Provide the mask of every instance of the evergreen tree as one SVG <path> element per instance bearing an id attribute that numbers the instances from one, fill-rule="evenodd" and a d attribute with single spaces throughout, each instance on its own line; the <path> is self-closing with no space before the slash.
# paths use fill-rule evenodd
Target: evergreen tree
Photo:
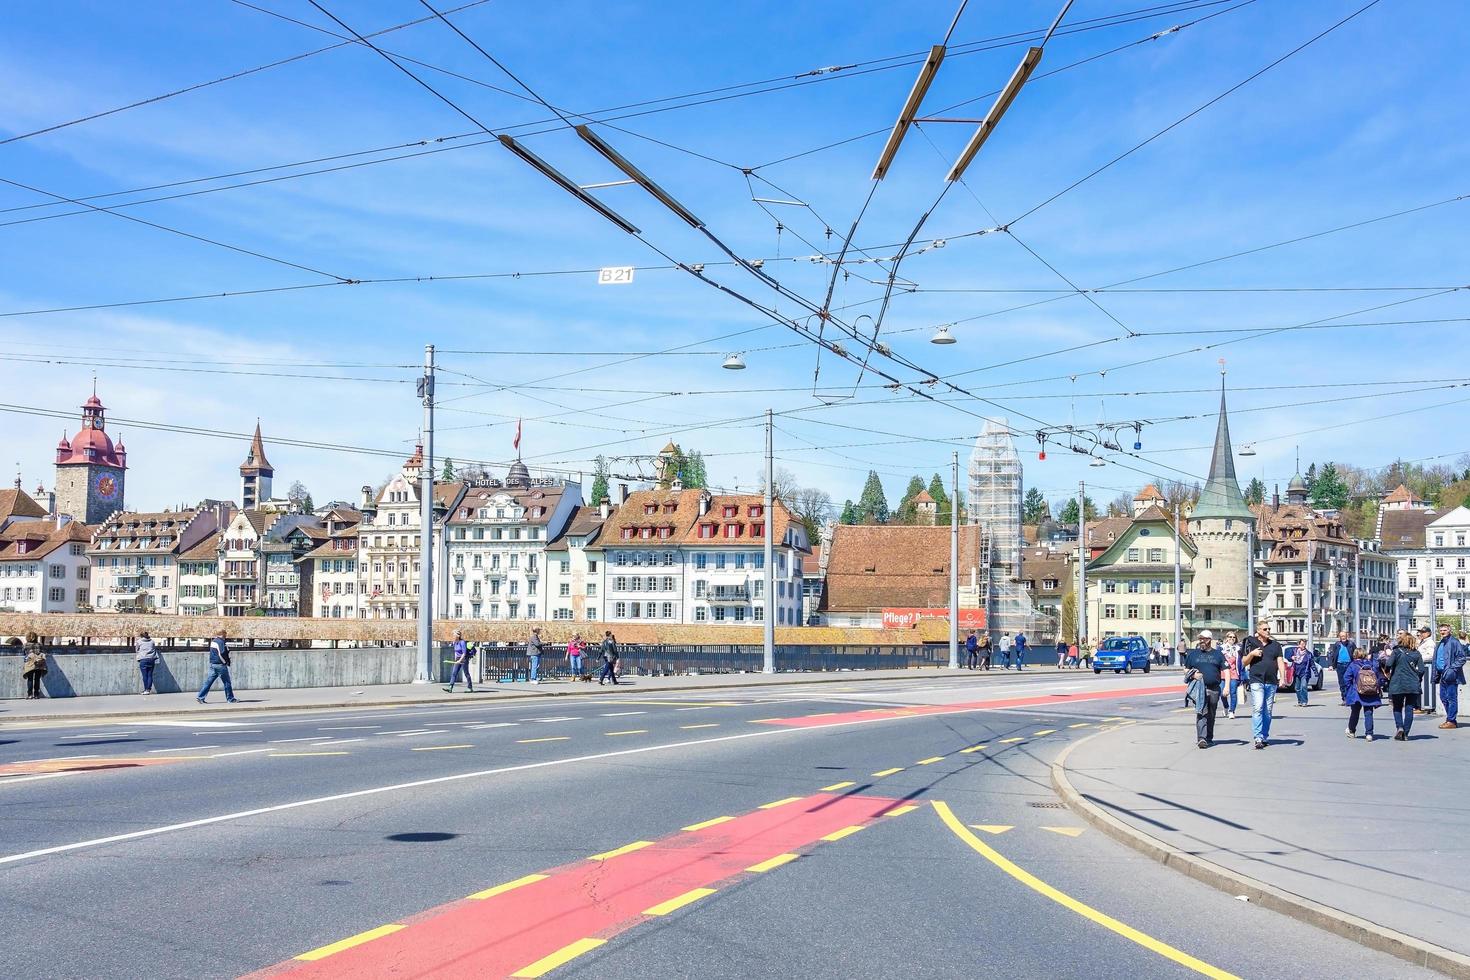
<path id="1" fill-rule="evenodd" d="M 894 516 L 894 523 L 909 525 L 915 524 L 917 515 L 913 499 L 926 488 L 921 476 L 914 475 L 910 480 Z"/>
<path id="2" fill-rule="evenodd" d="M 1040 524 L 1047 511 L 1046 502 L 1041 492 L 1036 487 L 1032 487 L 1026 491 L 1023 501 L 1023 524 Z"/>
<path id="3" fill-rule="evenodd" d="M 610 499 L 608 478 L 609 472 L 605 456 L 599 455 L 596 459 L 590 497 L 591 505 L 596 506 L 604 499 Z"/>
<path id="4" fill-rule="evenodd" d="M 1310 483 L 1310 498 L 1316 507 L 1327 509 L 1342 509 L 1349 501 L 1349 489 L 1333 463 L 1327 462 Z"/>
<path id="5" fill-rule="evenodd" d="M 315 508 L 311 494 L 308 491 L 305 495 L 301 503 L 303 513 L 310 514 L 314 512 Z"/>
<path id="6" fill-rule="evenodd" d="M 701 451 L 696 451 L 689 454 L 685 460 L 683 484 L 688 489 L 705 489 L 708 484 L 708 479 L 705 462 Z"/>
<path id="7" fill-rule="evenodd" d="M 935 500 L 937 505 L 936 516 L 936 524 L 944 526 L 951 524 L 951 499 L 946 491 L 944 482 L 939 473 L 935 473 L 932 478 L 927 489 L 930 496 Z"/>
<path id="8" fill-rule="evenodd" d="M 1318 469 L 1315 463 L 1310 464 L 1304 476 L 1305 484 L 1306 482 L 1309 497 L 1313 496 L 1313 490 L 1315 482 L 1317 478 Z"/>
<path id="9" fill-rule="evenodd" d="M 860 523 L 869 524 L 887 524 L 890 518 L 890 511 L 880 479 L 874 470 L 870 470 L 856 507 Z"/>
<path id="10" fill-rule="evenodd" d="M 1247 504 L 1254 505 L 1258 505 L 1264 503 L 1265 489 L 1265 484 L 1258 478 L 1252 478 L 1249 482 L 1244 492 L 1244 498 Z"/>
<path id="11" fill-rule="evenodd" d="M 456 477 L 454 461 L 450 458 L 446 457 L 444 461 L 440 477 L 441 481 L 446 483 L 454 481 Z"/>
<path id="12" fill-rule="evenodd" d="M 1074 524 L 1078 522 L 1078 506 L 1075 498 L 1069 498 L 1064 506 L 1060 509 L 1059 521 L 1064 524 Z M 1098 512 L 1093 499 L 1089 496 L 1084 498 L 1086 520 L 1091 521 L 1098 519 Z"/>
<path id="13" fill-rule="evenodd" d="M 855 525 L 859 523 L 858 515 L 856 506 L 851 499 L 847 499 L 840 514 L 839 522 L 848 525 Z"/>

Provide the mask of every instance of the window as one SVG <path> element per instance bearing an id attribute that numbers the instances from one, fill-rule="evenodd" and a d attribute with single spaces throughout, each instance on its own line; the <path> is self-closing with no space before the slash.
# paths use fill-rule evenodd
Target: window
<path id="1" fill-rule="evenodd" d="M 586 586 L 586 593 L 588 597 L 596 597 L 598 588 L 597 583 L 593 582 L 589 582 Z"/>
<path id="2" fill-rule="evenodd" d="M 694 613 L 694 618 L 696 622 L 703 622 L 708 620 L 708 608 L 701 606 L 695 608 Z"/>
<path id="3" fill-rule="evenodd" d="M 1408 568 L 1413 569 L 1417 568 L 1417 558 L 1411 557 L 1408 560 Z"/>
<path id="4" fill-rule="evenodd" d="M 1136 548 L 1128 548 L 1126 554 L 1126 561 L 1131 562 L 1136 562 L 1140 560 L 1140 549 Z"/>
<path id="5" fill-rule="evenodd" d="M 697 598 L 702 598 L 706 596 L 708 591 L 708 584 L 707 580 L 700 579 L 695 581 L 694 586 L 694 596 Z"/>
<path id="6" fill-rule="evenodd" d="M 724 621 L 726 617 L 726 608 L 721 606 L 717 606 L 713 608 L 713 619 L 718 622 Z"/>
<path id="7" fill-rule="evenodd" d="M 733 505 L 725 505 L 722 510 L 724 518 L 733 518 L 737 516 L 738 508 Z"/>
<path id="8" fill-rule="evenodd" d="M 694 555 L 694 560 L 695 568 L 701 570 L 705 569 L 707 567 L 708 559 L 708 554 L 701 552 Z"/>
<path id="9" fill-rule="evenodd" d="M 1107 594 L 1115 594 L 1117 591 L 1117 581 L 1105 580 L 1103 583 L 1103 592 Z"/>
<path id="10" fill-rule="evenodd" d="M 743 622 L 746 615 L 746 609 L 742 606 L 736 606 L 733 611 L 734 620 L 737 622 Z"/>
<path id="11" fill-rule="evenodd" d="M 675 579 L 671 576 L 667 576 L 662 579 L 662 589 L 665 591 L 673 591 L 675 588 Z"/>
<path id="12" fill-rule="evenodd" d="M 1131 619 L 1137 619 L 1139 615 L 1139 605 L 1128 605 L 1126 608 L 1126 618 Z"/>
<path id="13" fill-rule="evenodd" d="M 563 582 L 559 584 L 558 595 L 561 597 L 570 597 L 570 583 Z"/>
<path id="14" fill-rule="evenodd" d="M 1151 563 L 1160 563 L 1164 561 L 1164 550 L 1160 548 L 1158 549 L 1148 549 L 1148 561 Z"/>
<path id="15" fill-rule="evenodd" d="M 1159 594 L 1163 592 L 1163 582 L 1156 580 L 1149 582 L 1149 592 L 1152 594 Z"/>
<path id="16" fill-rule="evenodd" d="M 764 533 L 764 522 L 753 522 L 751 525 L 751 535 L 754 537 L 763 537 Z"/>
<path id="17" fill-rule="evenodd" d="M 534 602 L 527 605 L 527 610 L 526 615 L 528 619 L 537 619 L 537 606 Z"/>
<path id="18" fill-rule="evenodd" d="M 1148 608 L 1148 618 L 1154 620 L 1159 620 L 1164 618 L 1162 605 L 1150 605 Z"/>
<path id="19" fill-rule="evenodd" d="M 1213 558 L 1207 557 L 1205 560 L 1205 569 L 1213 569 Z"/>
<path id="20" fill-rule="evenodd" d="M 48 600 L 52 602 L 64 602 L 65 590 L 62 588 L 53 587 L 48 590 Z"/>
<path id="21" fill-rule="evenodd" d="M 1106 618 L 1113 619 L 1117 618 L 1117 606 L 1112 604 L 1105 604 L 1103 607 L 1103 616 Z"/>
<path id="22" fill-rule="evenodd" d="M 49 577 L 55 579 L 65 579 L 65 566 L 58 564 L 51 564 L 49 567 Z"/>
<path id="23" fill-rule="evenodd" d="M 733 539 L 739 536 L 741 526 L 738 524 L 733 523 L 725 525 L 724 537 L 728 539 Z"/>
<path id="24" fill-rule="evenodd" d="M 715 558 L 715 566 L 716 570 L 720 570 L 725 569 L 727 556 L 723 553 L 716 553 Z"/>
<path id="25" fill-rule="evenodd" d="M 1127 584 L 1127 592 L 1131 594 L 1136 594 L 1140 592 L 1141 588 L 1141 584 L 1139 580 L 1130 580 Z"/>
<path id="26" fill-rule="evenodd" d="M 616 602 L 614 609 L 614 614 L 616 618 L 625 618 L 627 614 L 627 604 L 624 602 Z"/>
<path id="27" fill-rule="evenodd" d="M 661 614 L 663 619 L 672 619 L 674 616 L 674 606 L 672 602 L 663 602 L 661 609 Z"/>

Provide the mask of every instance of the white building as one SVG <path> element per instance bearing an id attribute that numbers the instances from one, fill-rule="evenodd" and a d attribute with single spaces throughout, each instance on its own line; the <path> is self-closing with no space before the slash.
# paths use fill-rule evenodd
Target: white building
<path id="1" fill-rule="evenodd" d="M 580 505 L 573 511 L 562 533 L 546 546 L 549 618 L 556 621 L 599 621 L 602 616 L 604 554 L 598 544 L 602 528 L 611 511 L 605 500 L 599 509 Z"/>
<path id="2" fill-rule="evenodd" d="M 43 613 L 84 611 L 90 604 L 90 562 L 85 552 L 93 529 L 63 516 L 54 520 L 24 520 L 13 523 L 0 533 L 0 609 L 16 612 Z"/>
<path id="3" fill-rule="evenodd" d="M 265 598 L 263 562 L 261 552 L 261 541 L 276 515 L 253 509 L 236 511 L 220 537 L 217 556 L 218 562 L 220 613 L 225 616 L 243 616 L 263 607 Z"/>
<path id="4" fill-rule="evenodd" d="M 765 536 L 773 534 L 774 588 L 774 613 L 777 626 L 796 626 L 804 624 L 803 607 L 804 559 L 810 556 L 811 548 L 804 528 L 778 499 L 767 516 L 762 495 L 718 495 L 705 499 L 700 515 L 686 536 L 682 551 L 685 567 L 684 622 L 741 623 L 747 621 L 764 622 Z"/>
<path id="5" fill-rule="evenodd" d="M 1449 619 L 1460 627 L 1464 626 L 1470 613 L 1470 567 L 1470 510 L 1461 505 L 1433 521 L 1427 528 L 1425 557 L 1430 566 L 1424 573 L 1432 578 L 1431 585 L 1434 600 L 1434 613 L 1436 620 Z"/>
<path id="6" fill-rule="evenodd" d="M 1383 555 L 1396 560 L 1400 623 L 1414 629 L 1431 621 L 1428 596 L 1431 586 L 1435 594 L 1435 608 L 1437 613 L 1464 614 L 1457 607 L 1462 596 L 1454 595 L 1456 582 L 1463 576 L 1454 573 L 1461 570 L 1464 552 L 1456 553 L 1459 534 L 1454 527 L 1465 522 L 1453 518 L 1455 511 L 1442 515 L 1402 484 L 1380 502 L 1376 532 Z M 1430 548 L 1436 540 L 1441 542 L 1437 548 Z M 1443 519 L 1437 530 L 1430 530 Z"/>
<path id="7" fill-rule="evenodd" d="M 180 615 L 198 615 L 211 616 L 219 614 L 219 550 L 221 534 L 213 531 L 196 546 L 178 556 L 178 607 Z"/>
<path id="8" fill-rule="evenodd" d="M 303 605 L 308 614 L 322 618 L 365 618 L 368 612 L 361 601 L 360 574 L 358 559 L 359 527 L 363 514 L 354 508 L 338 506 L 318 512 L 328 538 L 296 561 L 309 583 L 303 590 Z"/>
<path id="9" fill-rule="evenodd" d="M 97 612 L 135 612 L 174 613 L 178 611 L 178 579 L 176 563 L 179 555 L 188 552 L 220 527 L 221 510 L 213 509 L 142 513 L 121 511 L 111 514 L 95 532 L 86 553 L 92 563 L 90 577 L 93 609 Z"/>

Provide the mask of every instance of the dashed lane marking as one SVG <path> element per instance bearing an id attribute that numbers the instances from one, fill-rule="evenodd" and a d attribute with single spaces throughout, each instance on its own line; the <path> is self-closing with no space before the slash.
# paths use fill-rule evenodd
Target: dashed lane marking
<path id="1" fill-rule="evenodd" d="M 59 740 L 80 739 L 106 738 L 126 736 L 136 734 L 136 731 L 124 731 L 120 732 L 113 732 L 91 733 L 59 736 Z"/>
<path id="2" fill-rule="evenodd" d="M 649 841 L 636 841 L 615 849 L 590 856 L 588 860 L 604 861 L 651 846 L 653 842 Z"/>
<path id="3" fill-rule="evenodd" d="M 904 767 L 895 767 L 871 773 L 873 777 L 878 778 L 884 777 L 904 771 Z"/>
<path id="4" fill-rule="evenodd" d="M 773 809 L 804 799 L 801 797 L 788 797 L 760 805 L 759 809 Z"/>
<path id="5" fill-rule="evenodd" d="M 681 829 L 686 832 L 694 832 L 734 820 L 735 818 L 727 815 L 714 818 L 687 826 Z"/>
<path id="6" fill-rule="evenodd" d="M 1025 740 L 1023 737 L 1013 737 L 1000 740 L 1000 744 L 1012 744 L 1021 742 Z"/>
<path id="7" fill-rule="evenodd" d="M 1033 733 L 1033 737 L 1045 736 L 1046 735 L 1053 734 L 1058 730 L 1054 729 L 1043 729 Z"/>
<path id="8" fill-rule="evenodd" d="M 385 732 L 381 732 L 380 734 L 387 735 L 396 735 L 394 736 L 421 734 L 428 732 L 426 729 L 411 729 L 409 730 L 402 730 Z"/>
<path id="9" fill-rule="evenodd" d="M 970 754 L 981 751 L 989 747 L 988 744 L 980 744 L 961 750 L 961 754 Z"/>
<path id="10" fill-rule="evenodd" d="M 696 901 L 716 893 L 718 889 L 701 887 L 694 889 L 644 910 L 643 914 L 653 916 L 662 916 L 667 915 Z"/>
<path id="11" fill-rule="evenodd" d="M 553 737 L 546 737 L 517 740 L 517 744 L 528 744 L 546 742 L 550 742 L 570 740 L 570 736 L 555 736 Z"/>
<path id="12" fill-rule="evenodd" d="M 477 892 L 467 896 L 467 900 L 484 900 L 548 878 L 549 876 L 545 874 L 536 873 Z"/>
<path id="13" fill-rule="evenodd" d="M 515 727 L 519 724 L 515 722 L 499 722 L 497 723 L 485 723 L 468 725 L 464 726 L 468 729 L 473 729 L 477 730 L 510 727 Z"/>
<path id="14" fill-rule="evenodd" d="M 298 955 L 295 959 L 303 961 L 313 961 L 322 959 L 344 950 L 352 948 L 393 933 L 406 927 L 397 923 L 384 925 Z"/>
<path id="15" fill-rule="evenodd" d="M 277 744 L 298 742 L 305 741 L 313 741 L 321 736 L 305 736 L 303 737 L 289 738 L 285 739 L 267 740 L 271 744 Z"/>
<path id="16" fill-rule="evenodd" d="M 341 731 L 364 730 L 369 730 L 381 728 L 381 725 L 362 725 L 360 726 L 333 726 L 319 727 L 317 731 Z"/>
<path id="17" fill-rule="evenodd" d="M 190 746 L 162 749 L 148 750 L 150 754 L 154 754 L 201 750 L 218 748 L 223 747 L 218 745 L 205 745 L 201 746 Z"/>
<path id="18" fill-rule="evenodd" d="M 431 729 L 427 730 L 403 732 L 399 733 L 384 733 L 387 734 L 396 734 L 397 737 L 406 737 L 425 734 L 441 734 L 446 733 L 447 729 L 440 729 L 436 730 Z"/>
<path id="19" fill-rule="evenodd" d="M 311 757 L 334 756 L 344 756 L 350 754 L 345 751 L 330 751 L 328 752 L 273 752 L 270 758 L 288 758 Z"/>
<path id="20" fill-rule="evenodd" d="M 474 748 L 472 744 L 465 743 L 462 744 L 438 746 L 416 747 L 410 750 L 415 752 L 434 751 Z"/>
<path id="21" fill-rule="evenodd" d="M 921 760 L 916 763 L 918 765 L 929 765 L 943 760 L 946 756 L 934 756 L 936 757 L 931 757 Z"/>
<path id="22" fill-rule="evenodd" d="M 214 759 L 235 756 L 266 753 L 276 751 L 269 748 L 255 748 L 257 749 L 237 750 L 228 752 L 212 754 L 209 758 Z"/>
<path id="23" fill-rule="evenodd" d="M 700 723 L 702 724 L 683 725 L 679 726 L 681 730 L 693 730 L 719 727 L 718 723 Z"/>
<path id="24" fill-rule="evenodd" d="M 617 717 L 639 715 L 649 713 L 645 711 L 640 710 L 638 711 L 633 711 L 611 712 L 602 714 L 602 717 Z"/>
<path id="25" fill-rule="evenodd" d="M 917 810 L 919 807 L 913 804 L 905 804 L 886 811 L 879 816 L 889 817 L 902 815 Z"/>
<path id="26" fill-rule="evenodd" d="M 1076 729 L 1081 728 L 1090 727 L 1090 723 L 1083 722 L 1074 724 L 1068 726 L 1069 729 Z"/>
<path id="27" fill-rule="evenodd" d="M 538 978 L 583 954 L 597 948 L 606 943 L 605 939 L 585 938 L 576 941 L 510 975 L 514 978 Z"/>
<path id="28" fill-rule="evenodd" d="M 649 730 L 623 730 L 603 733 L 607 736 L 623 736 L 641 734 L 647 734 Z"/>
<path id="29" fill-rule="evenodd" d="M 798 859 L 800 855 L 793 853 L 784 853 L 748 867 L 744 870 L 754 873 L 763 873 Z"/>
<path id="30" fill-rule="evenodd" d="M 838 791 L 856 785 L 856 783 L 852 781 L 842 781 L 827 786 L 821 787 L 822 791 Z"/>
<path id="31" fill-rule="evenodd" d="M 854 825 L 833 832 L 822 837 L 821 840 L 828 842 L 834 842 L 856 833 L 864 829 L 864 826 Z"/>
<path id="32" fill-rule="evenodd" d="M 316 746 L 321 746 L 347 744 L 364 741 L 362 737 L 355 738 L 338 739 L 316 742 L 313 744 Z"/>

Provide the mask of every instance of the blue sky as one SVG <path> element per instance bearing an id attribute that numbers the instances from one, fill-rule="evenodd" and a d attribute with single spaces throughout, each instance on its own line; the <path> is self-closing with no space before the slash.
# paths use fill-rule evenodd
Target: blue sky
<path id="1" fill-rule="evenodd" d="M 1085 477 L 1105 500 L 1155 477 L 1204 476 L 1222 355 L 1227 359 L 1235 441 L 1256 443 L 1240 474 L 1285 483 L 1294 455 L 1368 465 L 1470 451 L 1462 368 L 1465 322 L 1396 324 L 1251 335 L 1166 332 L 1470 317 L 1470 292 L 1430 295 L 1463 283 L 1469 200 L 1133 284 L 1158 291 L 1093 293 L 1100 311 L 1063 282 L 1091 289 L 1470 193 L 1470 69 L 1462 55 L 1470 9 L 1453 2 L 1382 2 L 1112 167 L 998 234 L 969 235 L 1012 220 L 1357 10 L 1366 0 L 1182 4 L 1123 24 L 1070 32 L 1097 19 L 1157 5 L 1138 0 L 1077 0 L 1032 81 L 920 235 L 948 243 L 907 258 L 882 334 L 895 352 L 965 388 L 942 404 L 887 390 L 869 373 L 853 399 L 830 407 L 812 396 L 815 349 L 791 331 L 681 272 L 645 267 L 630 286 L 598 286 L 592 268 L 666 262 L 551 184 L 473 126 L 371 51 L 350 46 L 0 146 L 0 177 L 74 198 L 454 136 L 415 158 L 123 208 L 118 211 L 269 259 L 90 211 L 0 184 L 0 219 L 0 313 L 311 285 L 244 297 L 0 317 L 0 380 L 6 405 L 71 412 L 87 394 L 93 369 L 114 417 L 244 432 L 368 449 L 373 455 L 271 445 L 279 484 L 302 479 L 320 501 L 381 479 L 411 447 L 420 419 L 411 381 L 426 342 L 443 348 L 439 452 L 461 460 L 507 461 L 516 418 L 525 418 L 522 451 L 532 467 L 589 471 L 594 455 L 652 454 L 670 439 L 705 451 L 714 483 L 754 487 L 763 436 L 754 415 L 775 408 L 779 464 L 843 501 L 875 466 L 895 500 L 911 472 L 933 473 L 992 416 L 1017 429 L 1028 481 L 1056 499 Z M 803 297 L 820 300 L 833 267 L 807 257 L 836 247 L 867 196 L 881 134 L 766 167 L 767 162 L 890 126 L 917 71 L 910 56 L 943 39 L 955 3 L 536 4 L 494 0 L 451 15 L 455 23 L 551 104 L 600 118 L 634 112 L 598 131 L 701 217 L 715 234 Z M 8 3 L 0 17 L 0 138 L 21 134 L 313 50 L 333 38 L 232 1 L 116 3 Z M 560 124 L 529 126 L 549 114 L 464 40 L 432 21 L 378 38 L 382 47 L 496 87 L 409 66 L 492 130 L 508 128 L 537 153 L 584 185 L 621 176 Z M 234 494 L 244 443 L 122 425 L 130 453 L 129 504 L 139 509 Z M 1016 43 L 966 44 L 1047 26 L 1059 4 L 973 2 L 964 12 L 924 111 L 979 98 L 957 114 L 980 116 L 1021 55 Z M 971 127 L 930 123 L 909 134 L 855 235 L 868 254 L 886 258 L 935 199 Z M 721 260 L 716 248 L 635 187 L 596 191 L 662 250 L 789 316 L 799 307 Z M 1037 461 L 1034 428 L 1144 419 L 1143 453 L 1094 468 L 1064 449 Z M 52 446 L 73 421 L 2 412 L 4 466 L 50 484 Z M 323 4 L 363 34 L 426 15 L 413 0 Z M 850 266 L 832 301 L 848 317 L 876 310 L 882 272 L 872 263 Z M 787 88 L 678 109 L 605 109 L 762 80 Z M 98 200 L 104 206 L 392 155 L 388 152 Z M 340 29 L 306 2 L 263 0 L 257 6 L 331 31 Z M 341 286 L 332 280 L 513 273 L 520 278 Z M 821 359 L 821 386 L 851 394 L 857 371 L 829 354 Z M 637 359 L 577 352 L 660 351 L 682 345 L 694 352 Z M 803 204 L 757 206 L 741 168 L 756 168 L 755 195 Z M 955 346 L 927 343 L 938 323 L 954 323 Z M 746 351 L 746 372 L 721 370 L 727 351 Z M 861 66 L 797 79 L 815 68 Z"/>

